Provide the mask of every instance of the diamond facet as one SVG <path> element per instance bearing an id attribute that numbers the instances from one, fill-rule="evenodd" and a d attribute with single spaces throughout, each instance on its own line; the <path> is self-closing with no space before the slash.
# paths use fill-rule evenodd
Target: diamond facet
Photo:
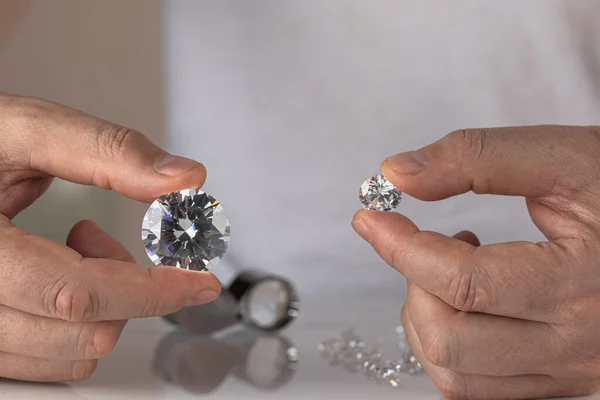
<path id="1" fill-rule="evenodd" d="M 364 208 L 377 211 L 390 211 L 396 208 L 399 204 L 401 200 L 401 192 L 397 189 L 382 175 L 375 175 L 363 182 L 360 188 L 359 197 L 361 203 Z"/>
<path id="2" fill-rule="evenodd" d="M 144 216 L 142 227 L 142 242 L 150 259 L 158 266 L 173 266 L 185 269 L 204 271 L 215 266 L 218 261 L 222 258 L 228 247 L 230 236 L 230 225 L 222 207 L 218 201 L 211 196 L 197 189 L 188 189 L 164 195 L 153 202 Z"/>

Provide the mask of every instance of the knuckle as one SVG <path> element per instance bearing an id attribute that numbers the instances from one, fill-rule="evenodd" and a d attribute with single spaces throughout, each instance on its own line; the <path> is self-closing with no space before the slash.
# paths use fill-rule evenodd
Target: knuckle
<path id="1" fill-rule="evenodd" d="M 97 302 L 91 292 L 81 287 L 66 284 L 58 288 L 51 308 L 52 312 L 57 318 L 72 322 L 81 322 L 87 319 L 96 318 L 98 310 Z"/>
<path id="2" fill-rule="evenodd" d="M 449 136 L 453 145 L 456 162 L 464 169 L 472 168 L 488 150 L 491 135 L 489 131 L 484 129 L 465 129 L 452 132 Z M 471 183 L 471 190 L 475 193 L 489 193 L 491 182 L 485 179 L 479 179 Z"/>
<path id="3" fill-rule="evenodd" d="M 389 265 L 393 268 L 397 270 L 402 273 L 405 264 L 405 260 L 407 256 L 405 249 L 399 246 L 395 246 L 390 250 L 389 255 Z"/>
<path id="4" fill-rule="evenodd" d="M 461 130 L 455 131 L 450 134 L 454 148 L 456 157 L 459 162 L 469 162 L 478 160 L 482 156 L 489 134 L 485 129 L 463 129 Z"/>
<path id="5" fill-rule="evenodd" d="M 92 376 L 96 370 L 97 366 L 97 360 L 88 360 L 84 361 L 75 361 L 71 362 L 70 375 L 69 380 L 76 381 L 83 380 L 88 378 Z"/>
<path id="6" fill-rule="evenodd" d="M 428 361 L 437 366 L 444 368 L 451 368 L 455 362 L 453 336 L 448 327 L 440 325 L 429 324 L 423 327 L 419 333 L 419 338 L 422 345 L 424 356 Z"/>
<path id="7" fill-rule="evenodd" d="M 465 379 L 463 375 L 459 373 L 454 372 L 450 370 L 444 370 L 440 375 L 436 385 L 441 393 L 446 399 L 451 400 L 461 400 L 468 399 L 468 396 Z"/>
<path id="8" fill-rule="evenodd" d="M 456 274 L 453 275 L 448 281 L 442 282 L 443 285 L 440 293 L 445 293 L 444 300 L 455 309 L 465 312 L 484 312 L 488 309 L 491 302 L 491 296 L 489 286 L 480 268 L 474 266 L 464 268 Z"/>
<path id="9" fill-rule="evenodd" d="M 456 275 L 447 286 L 448 296 L 451 306 L 456 309 L 466 312 L 474 311 L 476 298 L 477 289 L 474 274 L 471 272 Z"/>
<path id="10" fill-rule="evenodd" d="M 148 317 L 159 316 L 177 311 L 180 308 L 173 308 L 170 302 L 161 301 L 160 297 L 150 294 L 154 291 L 149 291 L 141 302 L 141 309 L 139 313 L 141 317 Z M 148 287 L 156 287 L 161 285 L 161 281 L 164 277 L 162 278 L 155 273 L 158 271 L 151 269 L 146 270 L 148 281 Z"/>
<path id="11" fill-rule="evenodd" d="M 94 359 L 104 358 L 105 357 L 112 352 L 116 345 L 117 341 L 116 335 L 110 330 L 106 329 L 102 329 L 95 332 L 90 343 L 89 342 L 90 348 L 89 346 L 90 353 Z"/>
<path id="12" fill-rule="evenodd" d="M 393 232 L 387 239 L 385 246 L 382 246 L 384 257 L 390 266 L 402 273 L 404 272 L 406 265 L 409 265 L 412 260 L 418 256 L 413 243 L 423 237 L 427 232 L 418 232 L 418 234 L 413 234 L 410 239 L 410 243 L 406 244 L 406 239 L 401 236 L 400 232 Z"/>
<path id="13" fill-rule="evenodd" d="M 100 157 L 112 160 L 119 158 L 126 152 L 128 143 L 142 134 L 135 130 L 107 122 L 100 125 L 96 136 L 98 153 Z"/>
<path id="14" fill-rule="evenodd" d="M 144 302 L 144 303 L 141 314 L 142 317 L 146 317 L 161 316 L 161 307 L 162 309 L 160 302 L 155 299 L 150 298 L 146 298 Z"/>
<path id="15" fill-rule="evenodd" d="M 111 353 L 116 345 L 118 337 L 115 331 L 113 324 L 104 322 L 89 324 L 82 329 L 82 333 L 80 337 L 80 348 L 82 349 L 83 357 L 86 359 L 99 359 L 105 357 Z"/>

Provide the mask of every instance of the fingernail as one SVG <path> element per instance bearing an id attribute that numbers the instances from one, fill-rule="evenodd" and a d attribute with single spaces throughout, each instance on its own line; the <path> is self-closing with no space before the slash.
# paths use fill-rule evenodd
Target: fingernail
<path id="1" fill-rule="evenodd" d="M 411 151 L 397 154 L 386 159 L 386 161 L 390 167 L 400 174 L 404 174 L 409 175 L 416 174 L 420 172 L 426 168 L 426 163 L 425 156 L 424 152 L 418 150 L 416 151 Z"/>
<path id="2" fill-rule="evenodd" d="M 188 306 L 195 306 L 204 304 L 209 303 L 217 299 L 220 293 L 212 289 L 202 289 L 191 297 L 189 301 Z"/>
<path id="3" fill-rule="evenodd" d="M 352 221 L 352 225 L 355 230 L 361 237 L 367 241 L 369 241 L 369 229 L 364 219 L 360 217 L 355 217 Z"/>
<path id="4" fill-rule="evenodd" d="M 160 173 L 166 175 L 171 176 L 175 176 L 187 171 L 197 166 L 198 162 L 184 157 L 176 156 L 167 153 L 159 159 L 157 161 L 155 164 L 155 170 Z"/>

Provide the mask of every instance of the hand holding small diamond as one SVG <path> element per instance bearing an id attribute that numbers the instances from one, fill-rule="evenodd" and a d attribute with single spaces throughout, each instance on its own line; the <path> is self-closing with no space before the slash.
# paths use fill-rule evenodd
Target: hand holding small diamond
<path id="1" fill-rule="evenodd" d="M 360 235 L 371 244 L 383 259 L 408 279 L 408 294 L 402 313 L 402 321 L 411 348 L 420 363 L 444 395 L 451 399 L 518 399 L 591 394 L 600 389 L 600 261 L 600 128 L 542 126 L 457 131 L 420 150 L 390 157 L 382 165 L 382 173 L 398 188 L 418 199 L 436 201 L 468 192 L 525 197 L 531 218 L 549 241 L 540 243 L 518 242 L 481 245 L 473 233 L 463 231 L 454 237 L 423 231 L 402 214 L 361 210 L 355 215 L 353 226 Z"/>
<path id="2" fill-rule="evenodd" d="M 0 277 L 3 282 L 0 293 L 0 377 L 36 381 L 66 381 L 86 378 L 93 373 L 97 362 L 112 350 L 128 319 L 170 314 L 186 306 L 203 304 L 215 300 L 220 290 L 220 284 L 214 275 L 168 267 L 158 267 L 148 270 L 137 265 L 126 249 L 90 221 L 82 221 L 73 227 L 65 245 L 29 234 L 13 225 L 10 220 L 42 195 L 55 176 L 77 183 L 99 186 L 140 201 L 150 202 L 162 194 L 202 185 L 205 178 L 205 168 L 195 161 L 173 156 L 153 144 L 144 135 L 59 105 L 41 100 L 0 94 L 0 244 Z"/>

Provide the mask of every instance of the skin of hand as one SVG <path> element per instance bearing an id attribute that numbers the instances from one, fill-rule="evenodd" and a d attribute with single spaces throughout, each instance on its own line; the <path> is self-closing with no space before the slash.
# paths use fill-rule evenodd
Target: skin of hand
<path id="1" fill-rule="evenodd" d="M 211 274 L 166 267 L 146 269 L 137 265 L 127 250 L 90 221 L 81 221 L 72 228 L 65 245 L 27 233 L 12 224 L 11 219 L 38 198 L 49 186 L 53 177 L 112 190 L 135 200 L 150 202 L 162 194 L 181 189 L 201 186 L 205 179 L 206 169 L 195 161 L 171 155 L 153 144 L 142 134 L 60 105 L 39 99 L 0 94 L 0 282 L 0 368 L 0 378 L 46 382 L 78 380 L 89 377 L 94 371 L 98 360 L 106 356 L 114 347 L 128 319 L 169 314 L 187 306 L 204 304 L 215 299 L 222 290 L 219 281 Z"/>
<path id="2" fill-rule="evenodd" d="M 355 215 L 352 224 L 361 237 L 368 241 L 385 261 L 408 279 L 408 295 L 401 315 L 412 351 L 445 397 L 452 399 L 519 399 L 594 394 L 600 387 L 600 135 L 600 127 L 537 126 L 456 131 L 422 149 L 393 156 L 382 162 L 382 173 L 400 190 L 423 201 L 436 201 L 467 192 L 524 197 L 532 220 L 548 240 L 536 243 L 522 241 L 481 245 L 473 233 L 463 231 L 452 238 L 433 232 L 421 231 L 404 215 L 362 210 Z"/>

